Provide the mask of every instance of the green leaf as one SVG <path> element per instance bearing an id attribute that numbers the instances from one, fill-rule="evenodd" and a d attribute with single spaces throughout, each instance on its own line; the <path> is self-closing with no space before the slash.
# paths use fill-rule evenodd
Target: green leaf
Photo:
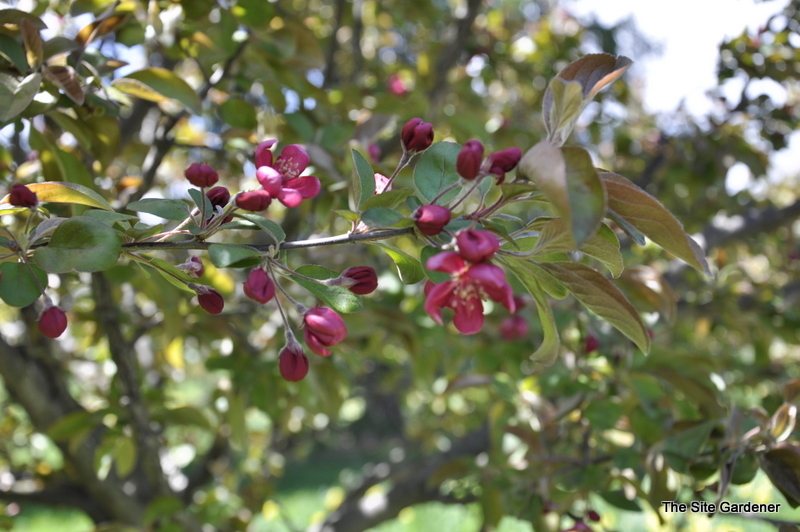
<path id="1" fill-rule="evenodd" d="M 139 212 L 147 213 L 167 219 L 172 220 L 183 220 L 189 217 L 189 212 L 188 205 L 182 201 L 173 199 L 153 198 L 147 198 L 138 201 L 132 202 L 127 205 L 127 209 Z"/>
<path id="2" fill-rule="evenodd" d="M 560 338 L 553 314 L 546 296 L 536 276 L 520 266 L 519 262 L 507 261 L 509 268 L 528 291 L 534 299 L 544 334 L 542 343 L 539 347 L 531 356 L 531 360 L 546 365 L 552 364 L 558 355 L 560 348 Z M 509 258 L 505 256 L 504 261 Z"/>
<path id="3" fill-rule="evenodd" d="M 41 291 L 29 269 L 23 263 L 15 262 L 5 262 L 0 265 L 0 274 L 2 274 L 2 282 L 0 282 L 0 298 L 9 305 L 16 307 L 25 307 L 35 302 L 41 296 Z M 47 287 L 48 282 L 46 272 L 35 265 L 30 265 L 42 288 Z"/>
<path id="4" fill-rule="evenodd" d="M 361 210 L 363 203 L 374 195 L 375 191 L 375 184 L 374 171 L 371 165 L 359 151 L 352 149 L 351 152 L 356 173 L 353 180 L 353 189 L 355 202 L 359 210 Z"/>
<path id="5" fill-rule="evenodd" d="M 344 287 L 338 286 L 329 286 L 294 275 L 290 275 L 292 280 L 305 288 L 323 302 L 335 310 L 342 313 L 350 313 L 358 311 L 363 308 L 363 302 L 361 298 Z M 324 279 L 328 278 L 328 270 L 319 266 L 307 265 L 297 269 L 297 273 L 314 278 L 320 277 Z M 332 276 L 337 276 L 334 271 Z"/>
<path id="6" fill-rule="evenodd" d="M 194 283 L 196 279 L 187 274 L 184 270 L 179 269 L 174 265 L 156 257 L 147 257 L 143 263 L 156 270 L 164 279 L 177 288 L 191 294 L 195 294 L 194 290 L 189 287 L 186 283 Z"/>
<path id="7" fill-rule="evenodd" d="M 371 228 L 384 227 L 390 227 L 406 218 L 400 213 L 392 209 L 384 207 L 375 207 L 365 211 L 361 216 L 362 221 Z"/>
<path id="8" fill-rule="evenodd" d="M 85 212 L 84 215 L 95 219 L 109 226 L 113 226 L 115 223 L 129 221 L 133 221 L 137 222 L 139 221 L 138 217 L 119 213 L 92 209 Z M 123 226 L 124 229 L 128 229 L 128 227 Z"/>
<path id="9" fill-rule="evenodd" d="M 498 186 L 506 199 L 512 199 L 528 195 L 539 195 L 539 188 L 530 183 L 520 182 L 516 182 L 512 183 L 504 183 Z"/>
<path id="10" fill-rule="evenodd" d="M 643 246 L 646 244 L 645 236 L 623 218 L 608 208 L 607 213 L 615 223 L 617 223 L 630 238 L 638 245 Z"/>
<path id="11" fill-rule="evenodd" d="M 0 72 L 0 100 L 3 104 L 0 108 L 0 124 L 4 123 L 15 117 L 24 111 L 33 100 L 40 88 L 41 84 L 41 75 L 37 73 L 30 74 L 19 82 L 16 77 Z"/>
<path id="12" fill-rule="evenodd" d="M 623 410 L 621 405 L 609 399 L 597 400 L 590 402 L 583 412 L 583 416 L 590 422 L 592 429 L 599 430 L 604 430 L 613 429 L 619 419 L 623 415 Z"/>
<path id="13" fill-rule="evenodd" d="M 690 428 L 669 436 L 663 442 L 662 452 L 672 467 L 680 472 L 686 472 L 688 469 L 688 461 L 697 458 L 706 444 L 712 431 L 718 423 L 717 419 L 698 423 Z M 671 460 L 672 457 L 679 458 L 678 460 Z"/>
<path id="14" fill-rule="evenodd" d="M 14 39 L 4 34 L 0 34 L 0 56 L 10 63 L 20 72 L 24 73 L 29 71 L 29 66 L 27 62 L 24 49 L 21 44 Z"/>
<path id="15" fill-rule="evenodd" d="M 74 270 L 84 272 L 102 271 L 113 267 L 116 263 L 121 252 L 121 245 L 117 232 L 101 222 L 89 217 L 82 216 L 72 218 L 60 224 L 53 234 L 47 247 L 36 250 L 34 260 L 45 270 L 52 273 L 64 273 Z"/>
<path id="16" fill-rule="evenodd" d="M 77 410 L 66 415 L 55 421 L 46 431 L 48 436 L 55 441 L 64 441 L 81 434 L 88 428 L 95 428 L 100 420 L 106 413 L 101 411 L 95 412 L 90 412 L 83 410 Z"/>
<path id="17" fill-rule="evenodd" d="M 539 232 L 539 237 L 534 248 L 534 252 L 531 256 L 535 258 L 542 255 L 572 251 L 576 249 L 573 239 L 569 233 L 563 219 L 557 218 L 540 217 L 528 224 L 527 228 Z M 601 224 L 599 231 L 590 237 L 580 248 L 581 252 L 596 259 L 605 265 L 614 277 L 618 277 L 624 269 L 622 256 L 619 250 L 619 242 L 613 231 L 605 225 Z"/>
<path id="18" fill-rule="evenodd" d="M 582 264 L 569 262 L 541 263 L 541 267 L 549 272 L 564 285 L 582 304 L 616 328 L 635 343 L 643 352 L 648 352 L 650 347 L 650 337 L 636 310 L 618 288 L 611 283 L 607 278 L 595 270 Z"/>
<path id="19" fill-rule="evenodd" d="M 46 113 L 47 117 L 51 118 L 63 130 L 73 135 L 84 150 L 90 151 L 92 144 L 92 133 L 84 122 L 76 119 L 59 109 L 55 109 Z"/>
<path id="20" fill-rule="evenodd" d="M 248 130 L 252 130 L 256 128 L 258 124 L 257 119 L 257 113 L 255 108 L 241 98 L 232 97 L 225 101 L 219 108 L 220 117 L 228 124 L 236 128 Z"/>
<path id="21" fill-rule="evenodd" d="M 174 496 L 169 495 L 155 498 L 148 505 L 142 517 L 142 523 L 145 525 L 151 525 L 160 519 L 168 520 L 171 516 L 184 510 L 184 506 L 180 499 Z"/>
<path id="22" fill-rule="evenodd" d="M 526 274 L 535 277 L 541 287 L 547 294 L 556 299 L 565 299 L 569 294 L 567 288 L 547 271 L 534 261 L 527 259 L 506 255 L 504 259 L 506 263 L 512 264 L 521 272 L 526 272 Z"/>
<path id="23" fill-rule="evenodd" d="M 171 409 L 164 408 L 160 408 L 154 411 L 152 417 L 154 421 L 170 425 L 174 425 L 195 426 L 208 431 L 214 430 L 208 419 L 201 410 L 193 407 L 185 406 Z"/>
<path id="24" fill-rule="evenodd" d="M 406 284 L 413 284 L 418 282 L 424 278 L 425 274 L 422 266 L 419 260 L 415 259 L 405 252 L 399 249 L 389 245 L 381 243 L 371 243 L 382 249 L 394 262 L 398 270 L 398 274 L 402 282 Z"/>
<path id="25" fill-rule="evenodd" d="M 278 244 L 284 241 L 286 236 L 281 226 L 273 221 L 261 216 L 255 214 L 241 213 L 237 212 L 235 216 L 248 221 L 254 224 L 259 228 L 264 231 Z"/>
<path id="26" fill-rule="evenodd" d="M 106 202 L 104 198 L 94 191 L 80 184 L 64 182 L 43 182 L 27 185 L 29 189 L 36 193 L 40 201 L 45 202 L 78 204 L 85 205 L 108 211 L 113 211 L 112 207 Z"/>
<path id="27" fill-rule="evenodd" d="M 213 264 L 219 268 L 243 268 L 255 266 L 264 261 L 263 252 L 258 251 L 248 246 L 229 244 L 220 244 L 216 243 L 210 245 L 208 249 L 209 256 Z"/>
<path id="28" fill-rule="evenodd" d="M 414 185 L 420 197 L 425 198 L 428 204 L 446 188 L 459 181 L 460 177 L 456 169 L 456 160 L 461 148 L 460 144 L 449 142 L 439 142 L 434 144 L 424 152 L 415 166 L 413 177 Z M 445 204 L 454 198 L 458 194 L 458 189 L 454 189 L 443 196 L 439 204 Z"/>
<path id="29" fill-rule="evenodd" d="M 420 262 L 424 269 L 425 275 L 434 283 L 440 283 L 448 281 L 451 277 L 451 275 L 447 273 L 427 269 L 425 266 L 428 260 L 432 257 L 442 252 L 442 250 L 431 246 L 424 246 L 420 252 Z"/>
<path id="30" fill-rule="evenodd" d="M 409 189 L 396 189 L 381 193 L 381 194 L 371 196 L 362 202 L 360 209 L 363 211 L 376 207 L 381 207 L 394 208 L 413 194 L 413 190 Z"/>
<path id="31" fill-rule="evenodd" d="M 685 232 L 681 223 L 655 198 L 625 178 L 614 173 L 603 172 L 598 175 L 607 189 L 609 210 L 649 238 L 664 249 L 685 261 L 691 266 L 711 277 L 711 273 L 702 248 Z"/>
<path id="32" fill-rule="evenodd" d="M 188 191 L 189 194 L 196 206 L 200 209 L 205 205 L 205 212 L 207 217 L 214 213 L 213 207 L 207 195 L 203 194 L 199 189 L 193 188 L 189 188 Z"/>
<path id="33" fill-rule="evenodd" d="M 604 491 L 598 493 L 600 497 L 613 506 L 622 510 L 634 512 L 641 512 L 641 507 L 636 499 L 630 500 L 625 496 L 624 491 L 620 490 L 618 491 Z"/>
<path id="34" fill-rule="evenodd" d="M 172 71 L 161 68 L 152 67 L 132 73 L 127 76 L 113 80 L 112 86 L 124 93 L 150 101 L 159 102 L 170 100 L 177 101 L 196 114 L 202 114 L 202 105 L 199 97 L 193 88 L 183 79 Z"/>
<path id="35" fill-rule="evenodd" d="M 358 222 L 360 218 L 360 214 L 353 211 L 348 210 L 344 209 L 340 209 L 336 210 L 333 210 L 334 213 L 352 222 Z"/>
<path id="36" fill-rule="evenodd" d="M 543 115 L 548 136 L 546 140 L 556 146 L 560 146 L 564 144 L 569 136 L 584 106 L 584 99 L 581 85 L 577 82 L 564 80 L 557 77 L 551 80 L 543 100 Z"/>

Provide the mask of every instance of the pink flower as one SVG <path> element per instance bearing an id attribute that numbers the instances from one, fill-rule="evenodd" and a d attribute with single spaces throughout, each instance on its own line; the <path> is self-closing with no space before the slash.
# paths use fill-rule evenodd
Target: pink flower
<path id="1" fill-rule="evenodd" d="M 587 354 L 597 350 L 599 347 L 599 342 L 597 338 L 593 335 L 589 335 L 586 340 L 584 347 L 584 353 Z"/>
<path id="2" fill-rule="evenodd" d="M 381 155 L 381 150 L 378 144 L 372 143 L 367 146 L 367 151 L 373 163 L 379 163 Z"/>
<path id="3" fill-rule="evenodd" d="M 373 195 L 377 195 L 390 190 L 392 185 L 389 182 L 389 178 L 384 175 L 379 173 L 374 173 L 375 187 L 375 191 Z"/>
<path id="4" fill-rule="evenodd" d="M 465 143 L 458 155 L 456 163 L 457 172 L 465 179 L 470 180 L 474 180 L 480 173 L 484 150 L 483 144 L 477 140 L 470 140 Z"/>
<path id="5" fill-rule="evenodd" d="M 10 204 L 16 207 L 20 207 L 35 208 L 38 204 L 38 199 L 35 193 L 21 183 L 14 183 L 11 188 L 8 199 Z"/>
<path id="6" fill-rule="evenodd" d="M 185 170 L 185 176 L 192 185 L 199 187 L 207 187 L 215 185 L 219 179 L 217 172 L 207 164 L 194 163 Z"/>
<path id="7" fill-rule="evenodd" d="M 256 177 L 264 189 L 272 198 L 277 199 L 287 207 L 298 207 L 303 200 L 313 198 L 320 193 L 321 187 L 319 179 L 313 176 L 300 176 L 310 163 L 310 159 L 305 149 L 299 145 L 292 145 L 286 146 L 273 165 L 272 160 L 272 154 L 268 149 L 277 141 L 268 141 L 260 143 L 256 150 Z"/>
<path id="8" fill-rule="evenodd" d="M 267 272 L 260 268 L 256 268 L 250 272 L 248 278 L 243 287 L 245 295 L 249 298 L 262 304 L 266 304 L 274 297 L 276 289 L 274 283 Z"/>
<path id="9" fill-rule="evenodd" d="M 486 297 L 501 303 L 511 312 L 515 312 L 515 305 L 511 288 L 506 281 L 502 268 L 486 263 L 468 265 L 457 252 L 444 252 L 431 257 L 426 264 L 427 269 L 452 274 L 451 280 L 438 284 L 426 286 L 426 298 L 425 311 L 438 323 L 442 325 L 441 308 L 450 308 L 455 311 L 454 324 L 462 334 L 474 334 L 480 331 L 484 323 L 482 299 Z"/>
<path id="10" fill-rule="evenodd" d="M 60 307 L 54 306 L 50 306 L 43 311 L 38 320 L 38 327 L 41 333 L 46 337 L 54 339 L 59 337 L 67 329 L 67 318 L 65 313 Z"/>
<path id="11" fill-rule="evenodd" d="M 315 307 L 308 310 L 304 316 L 304 336 L 306 343 L 311 350 L 315 353 L 322 356 L 328 356 L 333 353 L 325 347 L 330 347 L 344 340 L 347 334 L 347 328 L 342 318 L 335 312 L 329 308 L 321 307 Z"/>
<path id="12" fill-rule="evenodd" d="M 417 228 L 423 235 L 430 236 L 434 236 L 440 233 L 443 229 L 451 220 L 451 211 L 445 207 L 437 205 L 423 205 L 416 210 L 412 215 Z"/>
<path id="13" fill-rule="evenodd" d="M 309 368 L 309 361 L 300 344 L 292 338 L 280 352 L 279 357 L 279 369 L 282 377 L 289 382 L 296 382 L 304 379 L 308 372 Z"/>
<path id="14" fill-rule="evenodd" d="M 459 255 L 464 259 L 470 262 L 475 263 L 484 262 L 492 258 L 495 253 L 500 249 L 499 239 L 494 234 L 484 230 L 463 230 L 456 235 Z"/>
<path id="15" fill-rule="evenodd" d="M 501 336 L 508 341 L 514 341 L 527 337 L 529 330 L 529 326 L 527 321 L 519 315 L 515 315 L 507 318 L 503 321 L 500 327 Z"/>
<path id="16" fill-rule="evenodd" d="M 422 118 L 413 118 L 406 123 L 401 131 L 401 137 L 402 145 L 405 151 L 411 154 L 421 152 L 427 149 L 432 143 L 434 136 L 433 125 L 423 122 Z"/>

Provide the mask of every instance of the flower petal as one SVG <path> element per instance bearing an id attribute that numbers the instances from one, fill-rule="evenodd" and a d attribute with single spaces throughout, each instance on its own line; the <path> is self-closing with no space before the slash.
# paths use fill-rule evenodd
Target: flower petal
<path id="1" fill-rule="evenodd" d="M 428 292 L 426 301 L 424 306 L 425 310 L 435 322 L 441 325 L 442 321 L 440 308 L 451 306 L 452 295 L 457 285 L 452 281 L 448 281 L 440 284 L 433 285 Z"/>
<path id="2" fill-rule="evenodd" d="M 304 176 L 284 181 L 283 186 L 285 188 L 290 188 L 298 191 L 301 195 L 303 199 L 310 199 L 317 196 L 321 190 L 321 185 L 319 179 L 314 176 Z"/>
<path id="3" fill-rule="evenodd" d="M 455 309 L 454 324 L 461 333 L 467 335 L 478 333 L 482 328 L 484 322 L 483 307 L 480 297 L 474 296 L 463 299 L 458 299 Z"/>
<path id="4" fill-rule="evenodd" d="M 294 144 L 285 147 L 276 162 L 275 167 L 284 177 L 284 179 L 292 179 L 298 177 L 305 170 L 309 163 L 310 159 L 305 149 L 301 145 Z"/>
<path id="5" fill-rule="evenodd" d="M 429 270 L 439 271 L 452 274 L 461 271 L 465 266 L 464 260 L 460 257 L 458 253 L 451 251 L 440 253 L 429 258 L 426 263 L 426 268 Z"/>
<path id="6" fill-rule="evenodd" d="M 332 351 L 327 349 L 318 341 L 317 337 L 312 334 L 306 329 L 304 331 L 304 338 L 307 345 L 311 351 L 321 356 L 330 356 L 332 353 Z"/>
<path id="7" fill-rule="evenodd" d="M 257 169 L 256 176 L 262 187 L 269 193 L 272 198 L 278 197 L 281 191 L 282 185 L 282 177 L 280 173 L 272 167 L 266 166 L 262 166 Z"/>
<path id="8" fill-rule="evenodd" d="M 271 140 L 264 141 L 258 144 L 255 151 L 255 163 L 257 168 L 264 166 L 272 167 L 273 159 L 273 155 L 270 150 L 273 145 L 277 143 L 277 139 L 269 139 Z"/>
<path id="9" fill-rule="evenodd" d="M 513 291 L 506 281 L 505 274 L 502 269 L 497 266 L 484 263 L 472 265 L 467 275 L 493 300 L 502 303 L 512 314 L 516 308 L 513 295 Z"/>
<path id="10" fill-rule="evenodd" d="M 292 208 L 299 206 L 302 202 L 303 198 L 301 194 L 297 190 L 289 188 L 283 188 L 278 196 L 279 201 L 287 207 Z"/>

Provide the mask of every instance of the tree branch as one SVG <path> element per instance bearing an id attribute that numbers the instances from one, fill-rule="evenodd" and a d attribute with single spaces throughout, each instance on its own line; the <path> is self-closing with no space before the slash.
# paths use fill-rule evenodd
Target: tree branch
<path id="1" fill-rule="evenodd" d="M 743 216 L 730 217 L 724 222 L 711 222 L 702 232 L 705 242 L 704 248 L 707 250 L 724 245 L 732 241 L 744 239 L 763 233 L 773 231 L 799 217 L 800 217 L 800 199 L 781 210 L 771 206 L 763 210 L 749 213 Z"/>

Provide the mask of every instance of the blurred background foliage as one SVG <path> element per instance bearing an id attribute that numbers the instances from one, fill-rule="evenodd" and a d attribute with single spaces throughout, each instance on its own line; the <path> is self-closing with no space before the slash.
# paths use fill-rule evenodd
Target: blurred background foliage
<path id="1" fill-rule="evenodd" d="M 503 309 L 491 308 L 483 334 L 466 337 L 434 324 L 424 312 L 421 286 L 403 286 L 385 255 L 367 245 L 296 250 L 288 254 L 289 265 L 320 264 L 334 270 L 368 264 L 381 272 L 380 287 L 363 312 L 346 316 L 350 334 L 329 359 L 312 358 L 310 375 L 300 383 L 286 383 L 277 372 L 277 352 L 283 344 L 279 315 L 242 297 L 240 272 L 207 266 L 203 281 L 221 291 L 228 302 L 224 316 L 208 316 L 168 282 L 127 263 L 105 272 L 105 284 L 78 274 L 51 275 L 51 287 L 71 316 L 68 338 L 48 345 L 30 331 L 36 311 L 0 308 L 4 354 L 27 353 L 81 405 L 45 426 L 4 389 L 0 395 L 0 493 L 7 525 L 15 530 L 93 530 L 122 530 L 131 523 L 81 488 L 70 453 L 91 444 L 96 475 L 122 487 L 150 530 L 182 530 L 201 522 L 207 530 L 295 530 L 324 526 L 331 530 L 571 530 L 693 529 L 706 516 L 659 513 L 661 500 L 772 500 L 783 503 L 779 515 L 711 518 L 712 528 L 755 530 L 800 521 L 791 507 L 800 502 L 800 451 L 795 443 L 793 402 L 800 371 L 797 175 L 778 181 L 769 178 L 772 153 L 786 147 L 799 118 L 800 18 L 796 1 L 758 30 L 720 44 L 719 83 L 737 79 L 743 88 L 738 102 L 715 93 L 715 110 L 701 119 L 679 111 L 667 119 L 646 114 L 636 84 L 624 77 L 588 107 L 571 141 L 590 149 L 597 165 L 628 177 L 659 199 L 705 247 L 717 276 L 709 280 L 650 245 L 638 246 L 622 238 L 627 266 L 621 285 L 652 328 L 655 345 L 648 356 L 571 300 L 551 301 L 563 342 L 561 357 L 550 367 L 537 367 L 527 359 L 543 335 L 532 304 L 521 311 L 532 327 L 527 338 L 507 342 L 500 334 Z M 324 193 L 297 209 L 268 211 L 292 239 L 347 232 L 350 223 L 330 211 L 348 208 L 347 191 L 353 171 L 349 148 L 379 147 L 375 170 L 390 174 L 400 155 L 399 126 L 416 115 L 434 124 L 437 141 L 480 139 L 491 151 L 514 146 L 526 150 L 545 136 L 540 109 L 547 83 L 567 63 L 588 52 L 618 53 L 619 33 L 633 31 L 641 54 L 653 49 L 629 24 L 611 27 L 576 19 L 555 0 L 417 1 L 369 0 L 29 1 L 13 6 L 39 19 L 47 65 L 73 67 L 86 100 L 78 103 L 73 84 L 45 76 L 46 92 L 1 130 L 0 167 L 4 182 L 63 181 L 91 186 L 118 208 L 145 195 L 187 198 L 183 169 L 195 161 L 209 162 L 233 191 L 255 187 L 252 147 L 265 138 L 306 145 Z M 98 294 L 107 289 L 118 311 L 114 317 L 139 366 L 141 397 L 158 435 L 160 464 L 172 492 L 149 491 L 136 483 L 147 458 L 134 442 L 111 351 L 116 348 L 98 318 Z M 168 80 L 161 102 L 133 98 L 110 82 L 151 66 L 173 71 L 201 97 L 196 100 Z M 35 71 L 23 49 L 19 13 L 0 15 L 0 75 L 20 77 Z M 752 81 L 770 79 L 787 93 L 785 103 L 746 90 Z M 737 163 L 749 171 L 751 186 L 730 194 L 724 179 Z M 82 207 L 52 205 L 52 213 L 74 214 Z M 416 255 L 411 236 L 393 243 Z M 176 252 L 158 256 L 178 264 L 187 256 Z M 230 241 L 257 242 L 246 230 Z M 409 186 L 412 173 L 406 169 L 397 182 Z M 599 348 L 586 353 L 587 338 L 596 338 Z"/>

